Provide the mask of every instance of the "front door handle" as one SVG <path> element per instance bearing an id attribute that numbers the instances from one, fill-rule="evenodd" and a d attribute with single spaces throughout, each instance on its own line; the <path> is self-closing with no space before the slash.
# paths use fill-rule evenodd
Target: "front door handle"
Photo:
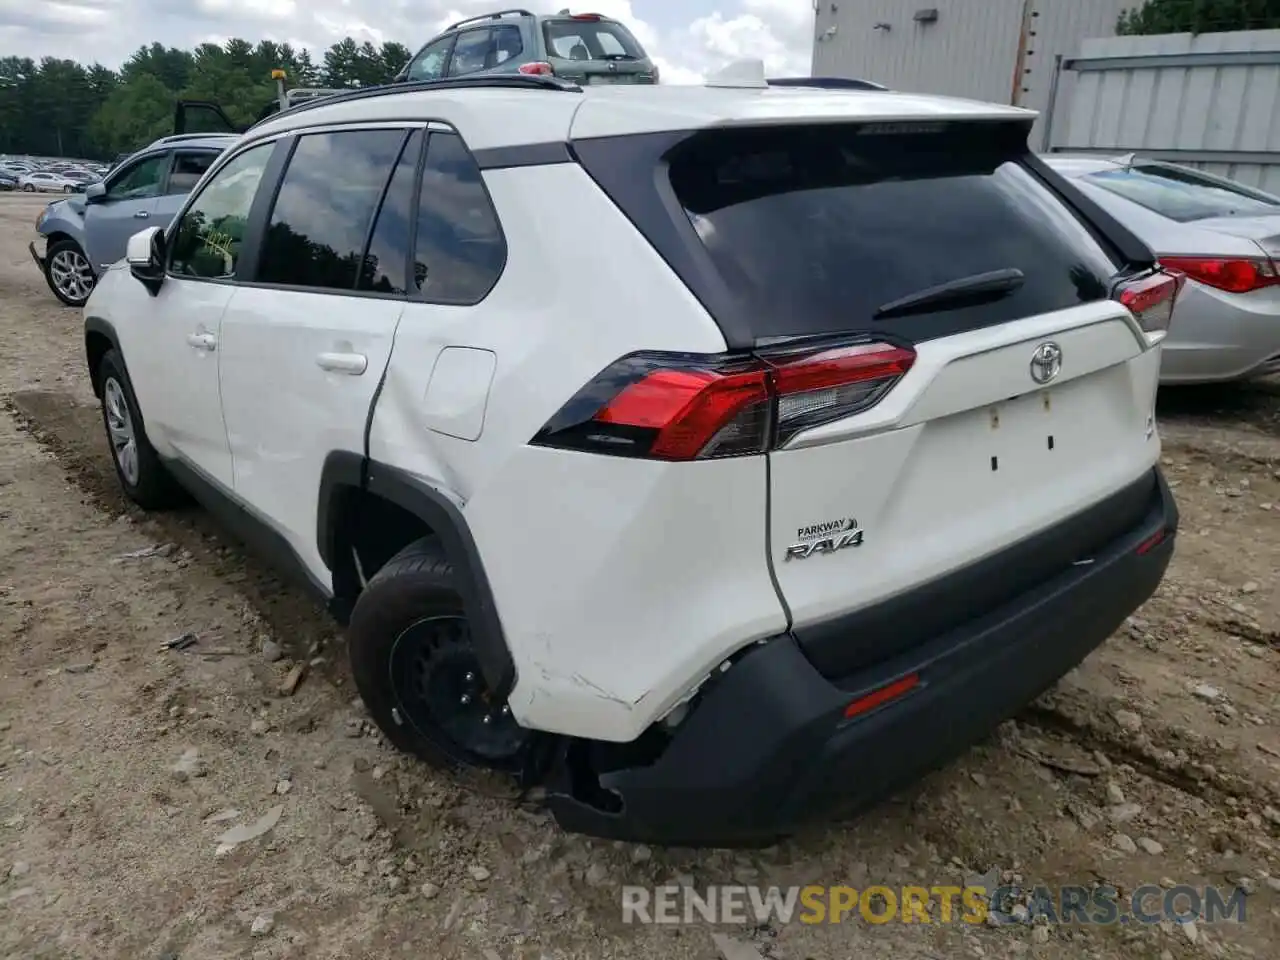
<path id="1" fill-rule="evenodd" d="M 207 351 L 213 351 L 216 347 L 216 338 L 213 334 L 207 333 L 195 333 L 187 335 L 187 341 L 189 345 L 195 348 Z"/>
<path id="2" fill-rule="evenodd" d="M 135 212 L 133 216 L 138 219 L 145 219 L 149 218 L 149 212 L 144 210 Z"/>
<path id="3" fill-rule="evenodd" d="M 317 365 L 323 370 L 357 376 L 362 374 L 366 371 L 368 364 L 367 357 L 363 354 L 330 352 L 319 354 L 316 358 Z"/>

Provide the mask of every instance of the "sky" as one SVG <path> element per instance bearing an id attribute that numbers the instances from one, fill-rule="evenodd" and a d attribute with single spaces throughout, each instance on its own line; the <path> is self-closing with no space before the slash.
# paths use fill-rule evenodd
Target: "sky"
<path id="1" fill-rule="evenodd" d="M 496 0 L 0 0 L 0 56 L 59 57 L 116 67 L 139 46 L 157 41 L 165 45 L 188 48 L 237 36 L 252 42 L 267 38 L 320 52 L 344 36 L 375 42 L 398 41 L 415 50 L 451 22 L 505 5 Z M 624 21 L 661 68 L 663 82 L 692 83 L 731 60 L 747 57 L 761 58 L 772 75 L 808 75 L 814 20 L 814 0 L 581 0 L 583 7 L 566 0 L 507 1 L 535 12 L 554 12 L 568 6 L 575 12 L 598 12 Z"/>

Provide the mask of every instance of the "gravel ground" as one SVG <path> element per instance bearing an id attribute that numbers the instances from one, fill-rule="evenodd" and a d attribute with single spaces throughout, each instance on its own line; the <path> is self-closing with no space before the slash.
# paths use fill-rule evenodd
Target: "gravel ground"
<path id="1" fill-rule="evenodd" d="M 562 834 L 539 808 L 517 805 L 500 782 L 446 778 L 391 751 L 367 725 L 346 672 L 342 636 L 316 607 L 230 544 L 200 511 L 145 518 L 118 495 L 81 354 L 81 316 L 56 304 L 25 250 L 41 200 L 0 195 L 0 540 L 0 953 L 11 958 L 440 958 L 846 959 L 1274 957 L 1280 925 L 1280 383 L 1170 393 L 1161 400 L 1166 466 L 1182 511 L 1183 532 L 1165 586 L 1127 625 L 1045 698 L 914 790 L 851 823 L 822 825 L 764 852 L 652 850 Z M 1237 884 L 1248 891 L 1245 923 L 1063 925 L 886 924 L 636 925 L 622 922 L 621 884 L 956 884 L 991 871 L 1032 884 Z M 295 664 L 307 672 L 291 696 L 280 686 Z M 266 829 L 239 844 L 224 835 L 235 827 Z M 181 650 L 162 646 L 187 632 L 198 639 Z"/>

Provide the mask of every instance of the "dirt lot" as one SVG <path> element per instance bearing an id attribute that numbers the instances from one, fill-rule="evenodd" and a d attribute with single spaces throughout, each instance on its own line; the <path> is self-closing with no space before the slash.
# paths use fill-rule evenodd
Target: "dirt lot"
<path id="1" fill-rule="evenodd" d="M 1161 593 L 1049 696 L 914 791 L 853 823 L 825 826 L 772 849 L 754 852 L 650 850 L 562 835 L 539 809 L 516 807 L 493 782 L 460 783 L 395 755 L 364 723 L 345 671 L 342 638 L 321 612 L 238 551 L 198 510 L 154 519 L 130 509 L 117 492 L 81 355 L 80 313 L 57 306 L 25 251 L 40 201 L 0 195 L 0 459 L 0 952 L 11 958 L 516 958 L 716 958 L 713 929 L 764 958 L 1158 958 L 1275 956 L 1280 914 L 1280 384 L 1171 394 L 1161 402 L 1166 464 L 1184 519 L 1176 557 Z M 871 924 L 860 918 L 837 925 L 639 926 L 621 922 L 621 884 L 953 884 L 990 871 L 1031 884 L 1242 885 L 1248 892 L 1245 923 L 1084 926 Z M 250 826 L 281 808 L 263 836 L 220 849 L 219 837 L 234 826 Z M 311 664 L 295 694 L 282 697 L 279 684 L 295 662 Z M 178 651 L 161 645 L 190 630 L 199 642 Z M 280 660 L 261 652 L 264 638 L 284 646 Z"/>

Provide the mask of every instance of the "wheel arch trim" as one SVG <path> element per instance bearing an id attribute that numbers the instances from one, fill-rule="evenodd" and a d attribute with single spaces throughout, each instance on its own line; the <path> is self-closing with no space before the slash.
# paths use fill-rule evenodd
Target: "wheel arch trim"
<path id="1" fill-rule="evenodd" d="M 102 399 L 102 386 L 97 369 L 91 361 L 88 344 L 92 335 L 104 336 L 110 343 L 112 348 L 116 353 L 126 377 L 131 378 L 117 332 L 110 322 L 98 316 L 87 316 L 84 322 L 84 342 L 86 363 L 89 368 L 90 379 L 95 397 Z"/>
<path id="2" fill-rule="evenodd" d="M 339 545 L 341 500 L 344 488 L 364 491 L 388 501 L 421 519 L 438 537 L 454 569 L 477 656 L 489 688 L 499 698 L 506 699 L 516 682 L 515 664 L 507 643 L 492 591 L 475 541 L 460 507 L 439 488 L 407 472 L 348 451 L 333 451 L 327 456 L 322 471 L 318 509 L 318 549 L 326 565 L 334 571 Z"/>

